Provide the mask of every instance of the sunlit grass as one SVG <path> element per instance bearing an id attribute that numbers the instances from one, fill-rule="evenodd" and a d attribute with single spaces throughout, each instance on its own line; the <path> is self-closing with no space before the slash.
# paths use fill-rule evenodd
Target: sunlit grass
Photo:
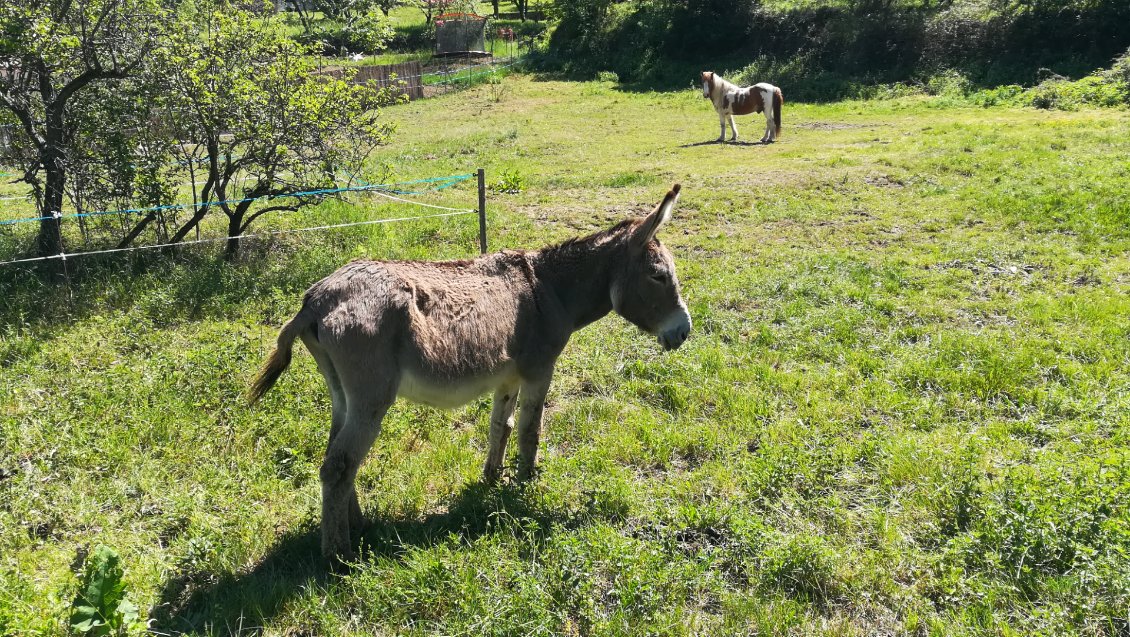
<path id="1" fill-rule="evenodd" d="M 395 180 L 485 170 L 490 185 L 505 171 L 521 175 L 522 192 L 488 196 L 490 247 L 522 250 L 591 231 L 650 208 L 672 182 L 685 186 L 674 221 L 661 237 L 674 252 L 696 329 L 682 350 L 666 354 L 620 318 L 610 317 L 577 334 L 561 358 L 547 409 L 541 477 L 529 486 L 479 484 L 490 402 L 446 413 L 402 403 L 395 405 L 359 479 L 370 553 L 345 577 L 327 575 L 317 559 L 318 469 L 328 427 L 328 400 L 315 366 L 304 352 L 258 409 L 246 409 L 240 394 L 307 286 L 351 258 L 466 258 L 477 253 L 474 216 L 301 235 L 251 243 L 240 263 L 223 263 L 219 248 L 185 247 L 172 254 L 69 261 L 70 286 L 9 268 L 0 271 L 0 624 L 6 632 L 60 634 L 75 585 L 70 565 L 81 546 L 105 542 L 121 552 L 129 592 L 162 632 L 300 634 L 835 634 L 1123 634 L 1130 595 L 1130 459 L 1126 454 L 1130 387 L 1130 113 L 1112 110 L 1059 113 L 1012 109 L 935 108 L 924 99 L 785 106 L 783 140 L 771 146 L 712 144 L 718 119 L 696 93 L 625 93 L 606 83 L 571 84 L 512 77 L 501 83 L 386 110 L 398 126 L 393 143 L 372 159 Z M 415 212 L 358 196 L 288 217 L 264 218 L 265 228 Z M 474 205 L 475 190 L 464 184 L 435 199 L 449 205 Z M 760 121 L 742 118 L 743 138 L 757 138 Z"/>

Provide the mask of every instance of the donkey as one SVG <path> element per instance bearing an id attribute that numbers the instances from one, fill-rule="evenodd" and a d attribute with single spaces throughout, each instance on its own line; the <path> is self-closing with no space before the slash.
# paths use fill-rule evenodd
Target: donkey
<path id="1" fill-rule="evenodd" d="M 703 97 L 712 101 L 720 120 L 721 132 L 717 142 L 723 142 L 725 138 L 727 117 L 733 134 L 730 141 L 737 141 L 738 135 L 733 115 L 740 115 L 764 112 L 766 120 L 766 129 L 760 143 L 772 143 L 779 137 L 781 128 L 781 113 L 783 105 L 783 95 L 780 88 L 767 83 L 758 83 L 751 87 L 742 88 L 709 71 L 701 72 Z"/>
<path id="2" fill-rule="evenodd" d="M 471 260 L 440 262 L 355 260 L 313 285 L 305 294 L 301 309 L 281 330 L 275 347 L 247 395 L 252 405 L 271 388 L 290 363 L 294 340 L 300 338 L 312 355 L 330 390 L 332 413 L 329 445 L 320 472 L 322 487 L 322 551 L 326 558 L 348 560 L 356 557 L 350 546 L 351 531 L 359 531 L 363 522 L 355 488 L 355 477 L 379 431 L 382 419 L 397 396 L 443 409 L 463 405 L 489 390 L 494 392 L 484 479 L 491 483 L 500 476 L 516 405 L 521 402 L 518 424 L 518 480 L 529 480 L 535 469 L 544 403 L 556 362 L 572 333 L 614 311 L 654 337 L 665 350 L 676 350 L 689 336 L 692 321 L 681 295 L 672 255 L 655 236 L 670 218 L 681 187 L 676 184 L 646 219 L 628 219 L 607 230 L 534 251 L 506 251 Z"/>

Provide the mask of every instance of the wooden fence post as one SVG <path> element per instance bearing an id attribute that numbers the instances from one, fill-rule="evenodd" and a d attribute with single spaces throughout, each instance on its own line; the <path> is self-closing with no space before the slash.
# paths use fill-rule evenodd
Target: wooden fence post
<path id="1" fill-rule="evenodd" d="M 487 254 L 486 221 L 486 197 L 485 176 L 484 169 L 481 168 L 477 170 L 478 188 L 478 204 L 479 226 L 479 241 L 481 254 Z"/>

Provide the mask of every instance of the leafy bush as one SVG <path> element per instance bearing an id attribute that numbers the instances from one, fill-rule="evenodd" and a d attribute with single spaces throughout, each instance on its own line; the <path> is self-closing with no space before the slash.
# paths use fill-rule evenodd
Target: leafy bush
<path id="1" fill-rule="evenodd" d="M 1130 88 L 1130 48 L 1127 51 L 1114 60 L 1111 68 L 1104 75 L 1107 80 L 1113 82 L 1120 82 Z"/>
<path id="2" fill-rule="evenodd" d="M 308 31 L 298 35 L 295 39 L 305 45 L 321 49 L 323 54 L 340 55 L 347 51 L 371 53 L 383 50 L 394 38 L 393 30 L 388 21 L 376 11 L 343 23 L 326 20 L 317 24 Z"/>
<path id="3" fill-rule="evenodd" d="M 559 25 L 540 60 L 542 67 L 589 79 L 601 71 L 613 71 L 625 82 L 664 88 L 683 88 L 697 66 L 721 71 L 719 60 L 749 60 L 738 74 L 741 80 L 770 81 L 786 86 L 788 94 L 801 99 L 833 99 L 856 93 L 860 85 L 900 82 L 916 77 L 967 78 L 959 84 L 936 87 L 951 96 L 968 91 L 975 84 L 1030 83 L 1037 68 L 1046 67 L 1063 74 L 1080 74 L 1103 64 L 1130 44 L 1130 32 L 1119 25 L 1130 23 L 1130 4 L 1120 0 L 1071 2 L 1069 10 L 1054 2 L 972 4 L 871 0 L 822 6 L 810 2 L 769 9 L 759 0 L 680 2 L 649 0 L 627 3 L 604 0 L 578 0 L 558 5 Z"/>
<path id="4" fill-rule="evenodd" d="M 952 69 L 948 69 L 931 77 L 927 80 L 926 85 L 928 92 L 933 95 L 946 96 L 964 96 L 970 92 L 972 84 L 968 77 L 959 71 Z"/>
<path id="5" fill-rule="evenodd" d="M 1111 81 L 1104 72 L 1098 72 L 1076 81 L 1069 81 L 1064 78 L 1052 78 L 1025 92 L 1022 102 L 1028 105 L 1043 109 L 1074 110 L 1083 106 L 1111 107 L 1130 103 L 1130 85 L 1117 80 Z"/>
<path id="6" fill-rule="evenodd" d="M 509 194 L 517 194 L 522 192 L 525 188 L 526 183 L 524 178 L 518 170 L 503 169 L 497 182 L 493 185 L 492 189 L 498 192 Z"/>

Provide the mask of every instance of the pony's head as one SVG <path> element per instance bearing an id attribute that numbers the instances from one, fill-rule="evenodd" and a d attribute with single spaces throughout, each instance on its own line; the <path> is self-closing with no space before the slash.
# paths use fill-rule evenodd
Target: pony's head
<path id="1" fill-rule="evenodd" d="M 715 74 L 710 71 L 703 71 L 701 74 L 703 97 L 707 99 L 711 98 L 711 94 L 715 79 Z"/>

